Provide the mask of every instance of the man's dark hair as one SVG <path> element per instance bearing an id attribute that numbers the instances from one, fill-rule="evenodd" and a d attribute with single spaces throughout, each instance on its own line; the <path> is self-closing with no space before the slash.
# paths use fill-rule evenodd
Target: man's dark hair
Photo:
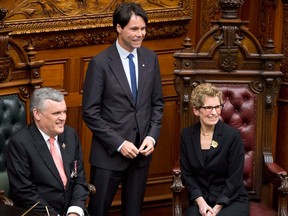
<path id="1" fill-rule="evenodd" d="M 118 23 L 120 25 L 122 29 L 128 24 L 132 15 L 134 14 L 138 16 L 142 17 L 146 25 L 147 25 L 148 21 L 148 17 L 145 11 L 141 6 L 140 4 L 133 2 L 131 2 L 127 3 L 123 3 L 116 6 L 113 16 L 113 26 L 117 33 L 117 29 L 116 28 Z"/>

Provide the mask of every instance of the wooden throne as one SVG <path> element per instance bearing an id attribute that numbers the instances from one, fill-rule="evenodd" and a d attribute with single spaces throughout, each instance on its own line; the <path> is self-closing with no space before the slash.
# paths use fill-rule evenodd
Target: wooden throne
<path id="1" fill-rule="evenodd" d="M 246 21 L 238 19 L 238 9 L 244 1 L 240 0 L 228 1 L 220 0 L 219 5 L 221 9 L 221 17 L 211 22 L 212 28 L 200 39 L 195 48 L 191 45 L 189 37 L 185 39 L 184 48 L 174 54 L 175 61 L 174 80 L 175 88 L 178 96 L 179 108 L 180 130 L 198 121 L 194 116 L 189 103 L 191 91 L 200 83 L 209 82 L 221 89 L 223 93 L 224 107 L 222 111 L 222 120 L 238 129 L 241 133 L 246 154 L 243 181 L 251 199 L 250 216 L 263 215 L 267 216 L 272 215 L 287 216 L 287 172 L 275 163 L 272 152 L 275 147 L 275 119 L 277 119 L 277 99 L 281 81 L 280 62 L 284 55 L 275 53 L 273 42 L 270 38 L 265 46 L 261 46 L 256 37 L 249 32 Z M 185 187 L 182 183 L 181 174 L 178 162 L 173 169 L 173 184 L 171 188 L 173 192 L 173 216 L 183 216 L 188 203 Z M 263 186 L 269 183 L 273 184 L 278 196 L 278 208 L 273 208 L 264 204 L 262 199 Z M 177 149 L 179 156 L 179 143 Z"/>

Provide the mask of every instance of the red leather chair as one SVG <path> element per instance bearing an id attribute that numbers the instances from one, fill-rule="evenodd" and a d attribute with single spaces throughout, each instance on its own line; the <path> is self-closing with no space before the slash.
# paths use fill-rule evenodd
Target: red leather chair
<path id="1" fill-rule="evenodd" d="M 272 129 L 267 124 L 265 127 L 265 122 L 261 122 L 262 126 L 257 124 L 257 111 L 262 102 L 257 100 L 257 95 L 249 89 L 249 85 L 215 84 L 223 93 L 224 106 L 221 117 L 223 121 L 239 130 L 242 136 L 245 150 L 245 161 L 243 181 L 251 199 L 250 206 L 250 216 L 266 216 L 287 215 L 287 190 L 287 172 L 276 164 L 269 152 L 265 152 L 265 146 L 261 146 L 261 142 L 259 136 L 265 136 L 260 132 L 265 133 Z M 182 186 L 181 171 L 178 169 L 173 169 L 173 184 L 172 188 L 173 194 L 173 216 L 183 216 L 188 203 L 187 195 L 183 185 Z M 279 207 L 278 212 L 272 208 L 267 206 L 261 202 L 261 188 L 263 185 L 261 176 L 263 176 L 263 181 L 267 183 L 270 182 L 274 184 L 276 189 L 279 188 Z M 259 127 L 263 128 L 263 131 L 257 131 L 258 126 Z"/>

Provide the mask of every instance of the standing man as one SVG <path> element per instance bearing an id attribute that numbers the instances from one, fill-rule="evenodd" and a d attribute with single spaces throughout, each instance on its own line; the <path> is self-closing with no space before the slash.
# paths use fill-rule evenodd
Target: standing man
<path id="1" fill-rule="evenodd" d="M 59 215 L 60 216 L 83 216 L 85 211 L 85 202 L 89 191 L 87 185 L 83 167 L 81 146 L 75 130 L 65 125 L 67 109 L 63 94 L 56 90 L 49 88 L 41 88 L 35 90 L 32 95 L 30 108 L 34 119 L 33 123 L 16 133 L 12 138 L 8 148 L 7 163 L 7 170 L 10 183 L 10 195 L 15 205 L 27 209 L 37 204 L 33 210 L 37 212 L 44 213 L 53 216 Z"/>
<path id="2" fill-rule="evenodd" d="M 96 186 L 97 190 L 96 194 L 91 196 L 88 208 L 89 212 L 92 216 L 108 216 L 109 209 L 119 185 L 121 182 L 122 188 L 122 216 L 140 216 L 149 167 L 156 142 L 159 136 L 163 111 L 162 87 L 157 54 L 141 46 L 146 33 L 148 18 L 146 13 L 139 4 L 132 2 L 118 5 L 113 13 L 113 24 L 118 36 L 116 42 L 91 60 L 87 70 L 83 94 L 83 118 L 93 135 L 90 157 L 91 169 L 91 178 L 90 182 Z M 136 76 L 129 74 L 134 71 Z M 130 61 L 129 54 L 133 55 Z"/>

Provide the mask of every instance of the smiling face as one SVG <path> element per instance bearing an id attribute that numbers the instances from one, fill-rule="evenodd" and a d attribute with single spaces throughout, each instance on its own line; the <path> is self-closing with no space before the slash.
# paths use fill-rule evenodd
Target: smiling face
<path id="1" fill-rule="evenodd" d="M 128 52 L 132 52 L 135 48 L 139 48 L 141 46 L 142 42 L 145 37 L 146 33 L 146 25 L 144 19 L 140 16 L 133 14 L 130 19 L 130 20 L 126 26 L 122 29 L 120 25 L 118 24 L 117 23 L 118 41 L 120 45 L 120 46 L 127 50 Z"/>
<path id="2" fill-rule="evenodd" d="M 208 128 L 208 127 L 212 127 L 215 126 L 220 118 L 221 113 L 221 109 L 212 108 L 211 112 L 206 110 L 202 107 L 216 107 L 220 105 L 221 105 L 219 98 L 216 96 L 217 97 L 212 97 L 206 96 L 208 97 L 205 97 L 203 102 L 203 106 L 199 108 L 195 108 L 194 106 L 193 110 L 194 114 L 200 118 L 201 125 Z"/>
<path id="3" fill-rule="evenodd" d="M 57 102 L 52 100 L 45 100 L 43 107 L 44 108 L 40 110 L 38 109 L 34 109 L 33 112 L 35 122 L 38 128 L 51 137 L 55 137 L 55 136 L 60 134 L 63 133 L 66 120 L 66 113 L 67 109 L 65 101 L 63 99 L 61 102 Z"/>

